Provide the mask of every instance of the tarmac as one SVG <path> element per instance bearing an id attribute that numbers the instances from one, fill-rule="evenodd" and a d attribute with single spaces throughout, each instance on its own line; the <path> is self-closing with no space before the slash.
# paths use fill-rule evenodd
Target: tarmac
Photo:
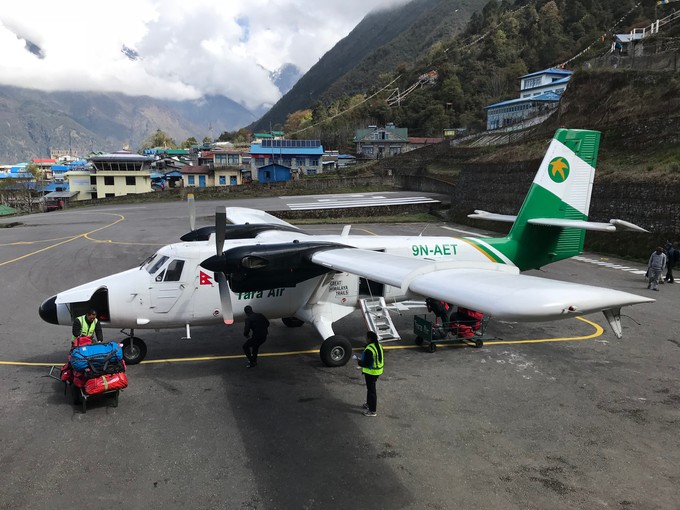
<path id="1" fill-rule="evenodd" d="M 108 398 L 92 399 L 85 414 L 73 406 L 61 383 L 46 377 L 50 365 L 65 362 L 70 328 L 45 324 L 37 315 L 39 303 L 53 294 L 103 276 L 136 266 L 162 245 L 176 241 L 189 230 L 184 203 L 93 207 L 20 217 L 21 226 L 0 230 L 0 388 L 0 509 L 96 508 L 271 509 L 456 509 L 594 509 L 679 509 L 680 493 L 680 342 L 678 315 L 679 285 L 662 285 L 659 292 L 647 291 L 643 276 L 621 268 L 645 269 L 639 265 L 587 253 L 584 259 L 551 264 L 535 275 L 603 286 L 655 297 L 658 302 L 624 309 L 624 338 L 617 340 L 601 314 L 549 323 L 517 324 L 490 321 L 484 348 L 442 345 L 434 353 L 414 345 L 413 311 L 392 314 L 403 339 L 387 345 L 385 373 L 378 382 L 378 417 L 361 415 L 366 390 L 360 372 L 352 365 L 329 369 L 319 361 L 317 333 L 310 327 L 288 328 L 275 319 L 255 370 L 244 368 L 242 325 L 192 328 L 192 340 L 181 339 L 185 330 L 137 331 L 150 348 L 145 363 L 128 368 L 130 386 L 121 393 L 118 408 Z M 440 224 L 354 225 L 353 233 L 460 235 L 471 227 Z M 335 324 L 336 333 L 349 337 L 359 350 L 365 329 L 362 316 L 356 312 Z M 199 226 L 209 224 L 216 202 L 197 202 Z M 340 233 L 342 225 L 304 225 L 311 233 Z M 654 247 L 659 241 L 641 234 L 640 242 Z M 107 339 L 123 338 L 116 330 L 103 330 Z M 259 206 L 257 199 L 239 205 Z"/>

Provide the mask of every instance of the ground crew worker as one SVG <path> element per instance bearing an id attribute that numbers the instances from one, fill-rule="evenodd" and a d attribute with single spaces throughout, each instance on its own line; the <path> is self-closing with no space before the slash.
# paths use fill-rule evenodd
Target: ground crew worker
<path id="1" fill-rule="evenodd" d="M 383 373 L 384 361 L 384 352 L 383 348 L 379 342 L 377 334 L 372 331 L 368 331 L 366 335 L 366 346 L 358 363 L 362 370 L 365 379 L 367 391 L 366 401 L 363 405 L 364 409 L 363 415 L 369 417 L 373 417 L 377 416 L 377 396 L 376 383 L 379 377 Z"/>
<path id="2" fill-rule="evenodd" d="M 266 340 L 268 333 L 269 321 L 263 314 L 254 312 L 251 306 L 244 306 L 244 311 L 246 315 L 244 334 L 248 339 L 243 345 L 243 350 L 249 361 L 246 367 L 251 368 L 256 367 L 259 348 Z M 248 338 L 251 331 L 252 329 L 252 336 Z"/>
<path id="3" fill-rule="evenodd" d="M 76 338 L 82 336 L 88 336 L 94 341 L 95 334 L 98 342 L 104 342 L 103 337 L 101 324 L 97 318 L 97 313 L 94 309 L 90 309 L 86 314 L 78 317 L 74 321 L 72 327 L 72 336 L 71 343 L 73 344 Z"/>

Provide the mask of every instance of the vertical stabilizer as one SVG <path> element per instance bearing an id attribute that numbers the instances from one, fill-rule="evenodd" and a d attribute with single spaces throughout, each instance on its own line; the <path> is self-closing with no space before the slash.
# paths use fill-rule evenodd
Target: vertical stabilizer
<path id="1" fill-rule="evenodd" d="M 508 236 L 504 238 L 486 240 L 507 256 L 522 270 L 538 268 L 549 263 L 575 256 L 582 252 L 585 233 L 584 229 L 527 224 L 528 220 L 540 218 L 554 218 L 576 220 L 587 220 L 589 210 L 601 132 L 586 130 L 558 129 L 544 157 L 522 206 Z"/>

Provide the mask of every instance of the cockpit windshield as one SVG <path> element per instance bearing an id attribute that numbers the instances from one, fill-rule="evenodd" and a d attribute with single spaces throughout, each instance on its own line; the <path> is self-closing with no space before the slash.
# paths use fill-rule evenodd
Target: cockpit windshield
<path id="1" fill-rule="evenodd" d="M 143 268 L 150 274 L 155 274 L 165 263 L 169 258 L 166 256 L 160 256 L 156 253 L 144 264 Z"/>

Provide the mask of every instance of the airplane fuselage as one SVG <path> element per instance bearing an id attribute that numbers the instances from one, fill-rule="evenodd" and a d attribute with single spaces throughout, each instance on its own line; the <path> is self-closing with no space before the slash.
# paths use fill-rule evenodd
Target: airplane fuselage
<path id="1" fill-rule="evenodd" d="M 44 303 L 40 310 L 42 318 L 55 324 L 70 325 L 74 317 L 84 312 L 86 307 L 96 307 L 100 313 L 103 327 L 115 328 L 152 329 L 183 327 L 187 324 L 198 325 L 217 324 L 223 320 L 218 287 L 214 273 L 199 266 L 201 262 L 214 254 L 214 243 L 207 241 L 168 244 L 139 267 L 96 280 L 60 293 Z M 270 317 L 292 317 L 304 306 L 315 299 L 323 299 L 345 307 L 355 307 L 359 294 L 359 277 L 348 273 L 336 273 L 314 277 L 293 286 L 280 286 L 269 289 L 244 292 L 230 291 L 235 321 L 243 318 L 243 308 L 248 305 Z M 355 248 L 378 251 L 409 258 L 439 260 L 463 265 L 496 263 L 512 265 L 502 254 L 482 241 L 475 239 L 433 236 L 330 236 L 313 236 L 313 240 L 336 243 Z M 406 296 L 400 288 L 384 286 L 382 295 L 392 300 L 403 300 Z M 228 241 L 224 248 L 225 252 L 238 246 L 253 246 L 253 239 Z M 328 286 L 327 291 L 319 298 L 319 285 Z M 310 238 L 301 234 L 300 242 Z M 51 299 L 54 310 L 49 306 Z"/>

